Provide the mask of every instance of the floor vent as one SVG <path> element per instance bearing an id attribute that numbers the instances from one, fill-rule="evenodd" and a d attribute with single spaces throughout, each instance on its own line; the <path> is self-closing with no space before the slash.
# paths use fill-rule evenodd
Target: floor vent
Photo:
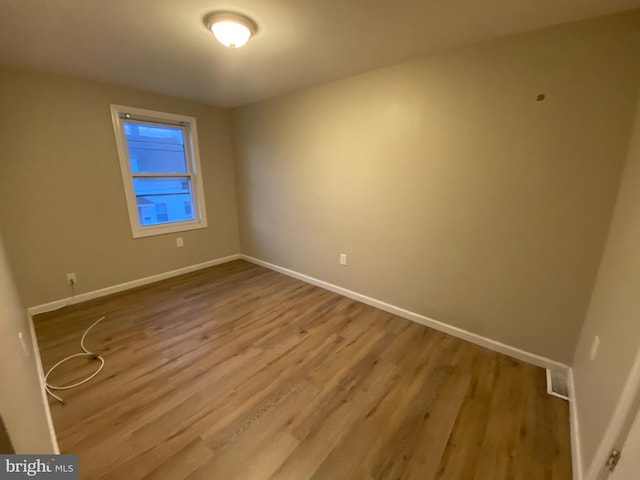
<path id="1" fill-rule="evenodd" d="M 546 369 L 547 386 L 547 390 L 548 394 L 561 398 L 565 400 L 569 400 L 569 393 L 567 373 L 562 371 Z"/>

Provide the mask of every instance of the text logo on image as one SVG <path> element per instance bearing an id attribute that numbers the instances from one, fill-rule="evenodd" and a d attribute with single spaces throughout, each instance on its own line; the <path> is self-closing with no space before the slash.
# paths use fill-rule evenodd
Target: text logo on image
<path id="1" fill-rule="evenodd" d="M 78 459 L 77 455 L 0 455 L 0 480 L 38 479 L 59 480 L 78 480 Z"/>

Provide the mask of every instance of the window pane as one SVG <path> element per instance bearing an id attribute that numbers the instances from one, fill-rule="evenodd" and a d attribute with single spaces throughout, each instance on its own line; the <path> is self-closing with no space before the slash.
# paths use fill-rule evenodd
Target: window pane
<path id="1" fill-rule="evenodd" d="M 163 126 L 128 122 L 124 122 L 124 130 L 128 148 L 131 171 L 135 173 L 145 172 L 154 173 L 187 173 L 187 166 L 184 145 L 183 131 L 180 127 Z"/>
<path id="2" fill-rule="evenodd" d="M 136 196 L 140 225 L 151 225 L 163 223 L 185 221 L 194 219 L 193 210 L 193 202 L 190 181 L 187 177 L 133 178 L 134 191 Z"/>

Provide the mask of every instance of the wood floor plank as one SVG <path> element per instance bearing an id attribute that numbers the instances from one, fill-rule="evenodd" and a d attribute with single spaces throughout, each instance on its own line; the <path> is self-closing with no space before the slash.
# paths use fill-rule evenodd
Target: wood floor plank
<path id="1" fill-rule="evenodd" d="M 143 477 L 147 480 L 173 480 L 177 478 L 183 478 L 187 476 L 204 464 L 211 458 L 211 452 L 206 445 L 198 437 L 185 447 L 178 450 L 164 461 L 160 461 L 153 465 L 153 470 Z"/>
<path id="2" fill-rule="evenodd" d="M 82 480 L 136 479 L 295 480 L 380 480 L 384 479 L 455 480 L 567 480 L 571 473 L 567 403 L 546 394 L 543 370 L 242 260 L 232 262 L 37 316 L 35 324 L 45 371 L 62 357 L 78 352 L 84 330 L 102 315 L 108 316 L 87 337 L 88 346 L 105 357 L 105 368 L 95 379 L 73 390 L 61 391 L 65 405 L 49 399 L 62 452 L 79 454 Z M 97 363 L 84 359 L 64 364 L 51 378 L 58 385 L 75 381 L 93 370 Z"/>
<path id="3" fill-rule="evenodd" d="M 472 349 L 466 349 L 471 355 L 465 359 L 470 363 L 462 363 L 462 365 L 469 365 L 470 383 L 465 397 L 460 408 L 456 421 L 441 458 L 437 471 L 436 478 L 440 480 L 474 479 L 479 460 L 489 418 L 490 405 L 496 378 L 494 374 L 496 362 L 498 355 L 477 347 Z M 466 461 L 459 461 L 462 457 Z"/>

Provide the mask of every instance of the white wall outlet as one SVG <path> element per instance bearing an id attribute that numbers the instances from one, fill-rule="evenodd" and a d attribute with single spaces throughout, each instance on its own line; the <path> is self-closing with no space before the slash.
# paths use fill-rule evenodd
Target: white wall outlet
<path id="1" fill-rule="evenodd" d="M 597 355 L 598 350 L 600 343 L 600 336 L 596 335 L 593 340 L 590 351 L 590 357 L 591 361 L 594 361 Z"/>
<path id="2" fill-rule="evenodd" d="M 345 254 L 340 254 L 339 261 L 340 265 L 346 266 L 347 264 L 347 255 Z"/>
<path id="3" fill-rule="evenodd" d="M 180 248 L 184 246 L 184 242 L 182 237 L 178 237 L 177 239 L 176 237 L 176 245 L 179 249 Z"/>
<path id="4" fill-rule="evenodd" d="M 76 275 L 75 273 L 69 273 L 67 274 L 66 275 L 67 282 L 69 285 L 73 285 L 77 284 L 77 280 Z"/>

